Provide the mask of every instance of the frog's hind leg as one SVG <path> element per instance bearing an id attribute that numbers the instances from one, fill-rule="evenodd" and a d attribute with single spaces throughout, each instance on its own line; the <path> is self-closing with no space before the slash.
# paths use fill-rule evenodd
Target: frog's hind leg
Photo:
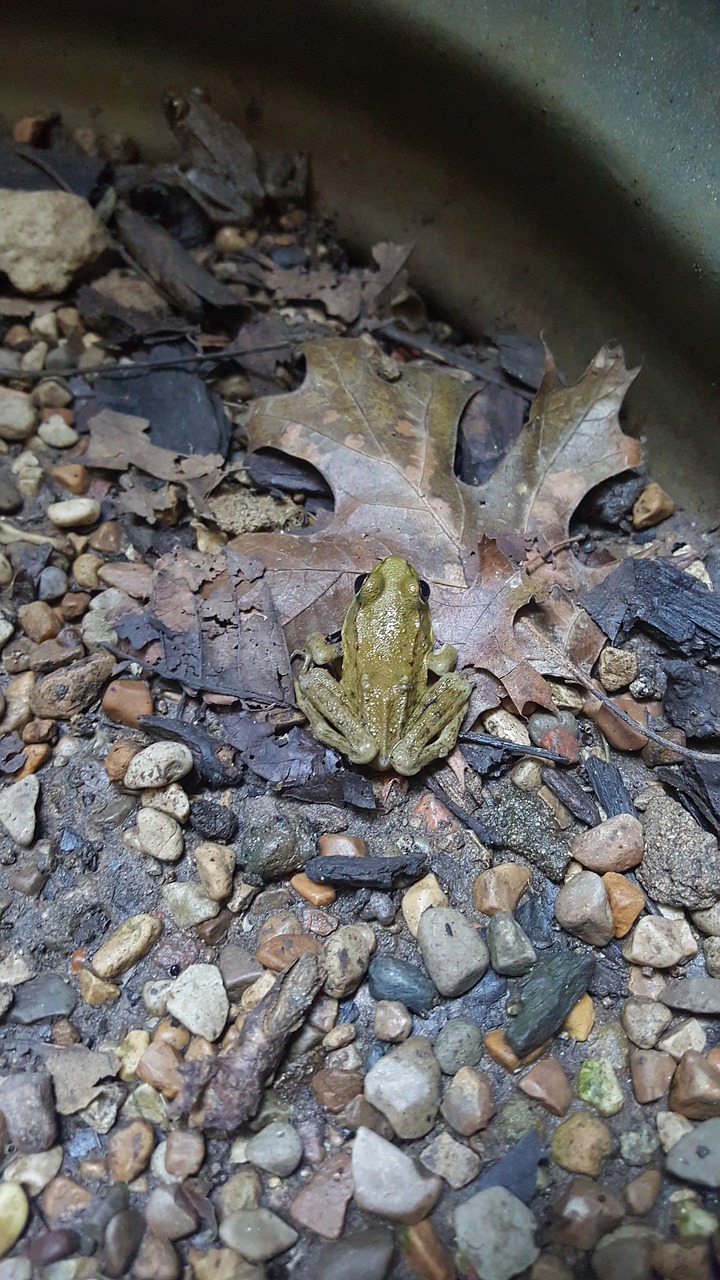
<path id="1" fill-rule="evenodd" d="M 343 754 L 353 763 L 362 764 L 370 763 L 378 754 L 377 745 L 367 729 L 348 707 L 339 682 L 326 670 L 316 667 L 299 674 L 295 681 L 296 702 L 308 720 L 311 731 L 317 740 Z"/>
<path id="2" fill-rule="evenodd" d="M 445 757 L 453 749 L 466 712 L 471 690 L 470 682 L 458 672 L 448 672 L 429 688 L 420 708 L 415 714 L 408 730 L 395 746 L 391 754 L 390 764 L 399 774 L 411 776 L 434 760 Z"/>

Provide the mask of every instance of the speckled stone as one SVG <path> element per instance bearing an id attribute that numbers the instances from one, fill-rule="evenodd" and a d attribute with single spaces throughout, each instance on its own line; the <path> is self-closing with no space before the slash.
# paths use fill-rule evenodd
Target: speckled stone
<path id="1" fill-rule="evenodd" d="M 418 967 L 408 962 L 392 956 L 380 956 L 372 960 L 368 972 L 370 995 L 376 1000 L 395 1000 L 404 1004 L 415 1013 L 425 1013 L 431 1006 L 437 994 L 435 986 Z"/>
<path id="2" fill-rule="evenodd" d="M 433 1126 L 438 1109 L 441 1071 L 429 1041 L 423 1037 L 413 1036 L 386 1054 L 373 1065 L 365 1077 L 364 1090 L 365 1098 L 387 1118 L 397 1136 L 403 1139 L 419 1138 L 428 1133 Z"/>
<path id="3" fill-rule="evenodd" d="M 580 1099 L 590 1105 L 603 1116 L 612 1116 L 622 1109 L 624 1102 L 624 1097 L 611 1062 L 606 1058 L 597 1058 L 588 1058 L 581 1064 L 577 1078 L 577 1091 Z"/>
<path id="4" fill-rule="evenodd" d="M 623 948 L 623 955 L 630 963 L 655 968 L 671 968 L 683 960 L 695 955 L 699 948 L 686 919 L 669 919 L 659 916 L 645 916 L 638 922 L 629 940 Z"/>
<path id="5" fill-rule="evenodd" d="M 448 1132 L 442 1132 L 431 1141 L 421 1152 L 419 1158 L 425 1168 L 444 1179 L 453 1189 L 457 1190 L 465 1186 L 477 1176 L 481 1166 L 481 1160 L 470 1148 L 452 1138 Z"/>
<path id="6" fill-rule="evenodd" d="M 666 1157 L 666 1170 L 684 1181 L 714 1188 L 720 1187 L 720 1118 L 715 1117 L 705 1121 L 680 1138 L 669 1150 Z"/>
<path id="7" fill-rule="evenodd" d="M 600 1175 L 603 1159 L 611 1153 L 613 1144 L 611 1132 L 605 1123 L 588 1112 L 578 1112 L 562 1122 L 553 1132 L 551 1144 L 551 1157 L 554 1163 L 571 1172 L 596 1177 Z"/>
<path id="8" fill-rule="evenodd" d="M 632 997 L 625 1001 L 621 1013 L 621 1021 L 628 1037 L 639 1049 L 652 1049 L 671 1022 L 672 1016 L 668 1008 L 657 1001 Z"/>
<path id="9" fill-rule="evenodd" d="M 463 1066 L 475 1067 L 480 1060 L 483 1049 L 483 1034 L 478 1024 L 465 1018 L 451 1018 L 439 1032 L 434 1045 L 434 1053 L 443 1074 L 453 1075 Z"/>
<path id="10" fill-rule="evenodd" d="M 488 948 L 475 927 L 460 912 L 448 907 L 431 907 L 424 912 L 419 921 L 417 938 L 424 962 L 433 981 L 440 994 L 452 999 L 467 991 L 477 983 L 486 971 L 489 963 Z"/>
<path id="11" fill-rule="evenodd" d="M 526 933 L 510 913 L 498 912 L 491 916 L 487 927 L 486 938 L 492 967 L 495 972 L 506 976 L 517 977 L 528 972 L 537 960 L 536 951 Z"/>

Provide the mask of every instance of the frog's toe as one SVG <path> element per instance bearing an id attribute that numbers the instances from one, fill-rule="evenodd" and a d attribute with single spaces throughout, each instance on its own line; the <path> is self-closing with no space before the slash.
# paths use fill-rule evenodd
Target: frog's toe
<path id="1" fill-rule="evenodd" d="M 377 750 L 377 746 L 373 738 L 368 734 L 364 739 L 361 738 L 353 742 L 352 746 L 349 745 L 343 752 L 351 762 L 357 764 L 368 764 L 372 762 L 378 754 Z"/>

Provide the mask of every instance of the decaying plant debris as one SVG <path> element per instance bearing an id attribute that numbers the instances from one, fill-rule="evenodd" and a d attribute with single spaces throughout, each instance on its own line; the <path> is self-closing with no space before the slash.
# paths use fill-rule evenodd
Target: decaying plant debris
<path id="1" fill-rule="evenodd" d="M 165 103 L 176 160 L 146 165 L 131 140 L 28 116 L 0 140 L 0 558 L 2 666 L 0 697 L 0 1279 L 271 1280 L 284 1276 L 467 1280 L 568 1280 L 572 1275 L 709 1276 L 718 1268 L 720 935 L 719 558 L 709 531 L 699 529 L 646 474 L 642 445 L 622 428 L 623 397 L 635 376 L 618 346 L 604 346 L 572 384 L 536 335 L 502 334 L 471 342 L 428 313 L 412 284 L 412 245 L 379 244 L 359 263 L 312 212 L 305 156 L 260 153 L 198 93 Z M 356 767 L 314 739 L 294 702 L 293 674 L 309 631 L 337 637 L 357 579 L 390 553 L 406 556 L 429 587 L 435 641 L 452 643 L 474 690 L 457 748 L 411 780 Z"/>

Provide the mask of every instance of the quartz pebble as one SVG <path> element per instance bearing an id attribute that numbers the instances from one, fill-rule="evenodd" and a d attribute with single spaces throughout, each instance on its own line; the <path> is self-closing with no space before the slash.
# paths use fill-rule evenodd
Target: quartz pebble
<path id="1" fill-rule="evenodd" d="M 219 1228 L 220 1239 L 250 1262 L 263 1262 L 287 1251 L 294 1244 L 298 1237 L 298 1233 L 275 1214 L 264 1208 L 237 1210 L 224 1219 Z"/>
<path id="2" fill-rule="evenodd" d="M 220 972 L 216 966 L 207 964 L 195 964 L 190 966 L 174 981 L 167 1000 L 167 1011 L 186 1027 L 192 1034 L 201 1036 L 211 1043 L 218 1039 L 225 1027 L 229 1011 L 229 1003 Z"/>
<path id="3" fill-rule="evenodd" d="M 23 778 L 19 781 L 6 785 L 0 793 L 0 822 L 15 843 L 26 848 L 32 844 L 35 832 L 36 817 L 35 813 L 40 791 L 40 782 L 34 774 Z"/>
<path id="4" fill-rule="evenodd" d="M 706 1046 L 706 1032 L 697 1019 L 692 1018 L 683 1020 L 661 1037 L 658 1043 L 658 1047 L 670 1054 L 678 1061 L 690 1050 L 702 1053 Z"/>
<path id="5" fill-rule="evenodd" d="M 610 871 L 620 873 L 629 870 L 638 865 L 643 856 L 643 827 L 639 820 L 626 813 L 621 813 L 578 835 L 572 843 L 572 857 L 587 869 L 602 873 Z"/>
<path id="6" fill-rule="evenodd" d="M 235 853 L 228 845 L 205 841 L 197 846 L 195 853 L 199 879 L 208 898 L 215 901 L 224 901 L 229 897 L 232 891 L 233 878 L 235 870 Z"/>
<path id="7" fill-rule="evenodd" d="M 494 1106 L 490 1082 L 487 1077 L 466 1066 L 461 1068 L 449 1082 L 443 1096 L 440 1111 L 449 1126 L 462 1136 L 470 1137 L 488 1124 L 494 1111 Z"/>
<path id="8" fill-rule="evenodd" d="M 670 968 L 690 957 L 695 955 L 698 949 L 696 941 L 686 920 L 672 920 L 659 916 L 649 916 L 641 919 L 636 926 L 629 940 L 623 948 L 623 955 L 630 963 L 655 968 Z"/>
<path id="9" fill-rule="evenodd" d="M 479 1280 L 508 1280 L 529 1268 L 538 1256 L 539 1250 L 535 1243 L 536 1220 L 528 1208 L 516 1197 L 503 1187 L 496 1186 L 482 1190 L 455 1209 L 456 1249 L 466 1265 L 472 1267 Z"/>
<path id="10" fill-rule="evenodd" d="M 388 1121 L 399 1138 L 408 1139 L 422 1137 L 433 1128 L 439 1101 L 440 1069 L 428 1039 L 414 1035 L 378 1060 L 365 1077 L 364 1096 Z"/>
<path id="11" fill-rule="evenodd" d="M 127 919 L 116 929 L 97 951 L 92 960 L 92 967 L 99 977 L 109 979 L 125 972 L 146 955 L 159 937 L 162 929 L 161 922 L 154 916 L 143 913 Z"/>
<path id="12" fill-rule="evenodd" d="M 193 757 L 188 747 L 181 743 L 167 742 L 157 742 L 137 753 L 130 762 L 124 780 L 126 788 L 133 791 L 140 791 L 150 788 L 160 788 L 177 781 L 189 773 L 193 766 Z"/>
<path id="13" fill-rule="evenodd" d="M 409 931 L 413 937 L 417 937 L 420 918 L 425 910 L 431 907 L 444 907 L 448 905 L 447 897 L 433 873 L 429 873 L 410 887 L 403 896 L 401 905 L 403 915 Z"/>
<path id="14" fill-rule="evenodd" d="M 36 423 L 36 411 L 30 396 L 22 392 L 1 386 L 0 391 L 0 439 L 11 442 L 22 441 L 26 439 L 31 435 Z"/>
<path id="15" fill-rule="evenodd" d="M 420 918 L 417 937 L 424 962 L 435 985 L 442 995 L 453 998 L 467 991 L 477 983 L 485 972 L 489 963 L 488 948 L 475 927 L 459 912 L 449 907 L 429 907 Z"/>
<path id="16" fill-rule="evenodd" d="M 48 447 L 61 449 L 70 447 L 78 442 L 79 437 L 77 432 L 58 414 L 54 414 L 41 423 L 38 429 L 38 436 Z"/>
<path id="17" fill-rule="evenodd" d="M 486 937 L 492 969 L 497 973 L 512 977 L 517 977 L 527 972 L 537 960 L 537 954 L 528 936 L 510 913 L 498 912 L 491 916 L 487 928 Z"/>
<path id="18" fill-rule="evenodd" d="M 658 1139 L 663 1149 L 667 1153 L 679 1140 L 696 1127 L 692 1121 L 681 1115 L 668 1111 L 658 1111 L 656 1118 L 656 1122 Z"/>
<path id="19" fill-rule="evenodd" d="M 100 519 L 101 509 L 98 502 L 90 498 L 79 497 L 50 504 L 47 510 L 47 515 L 51 522 L 60 528 L 73 528 L 84 527 L 95 523 Z"/>
<path id="20" fill-rule="evenodd" d="M 140 808 L 137 817 L 137 832 L 140 845 L 143 851 L 162 862 L 177 862 L 184 852 L 184 842 L 182 830 L 178 822 L 172 816 L 153 808 Z"/>
<path id="21" fill-rule="evenodd" d="M 585 870 L 574 875 L 561 886 L 555 901 L 555 915 L 558 922 L 568 933 L 593 946 L 604 947 L 614 936 L 614 922 L 605 887 L 600 876 L 592 871 Z"/>
<path id="22" fill-rule="evenodd" d="M 352 1171 L 355 1201 L 360 1208 L 388 1219 L 409 1224 L 420 1221 L 430 1213 L 440 1195 L 442 1183 L 440 1178 L 422 1171 L 411 1157 L 368 1128 L 360 1127 L 354 1140 L 352 1154 Z"/>

